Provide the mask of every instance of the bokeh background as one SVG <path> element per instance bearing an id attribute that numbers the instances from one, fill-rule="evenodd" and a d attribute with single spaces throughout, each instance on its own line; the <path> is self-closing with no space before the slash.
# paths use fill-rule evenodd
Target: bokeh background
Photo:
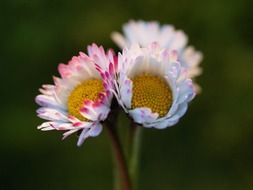
<path id="1" fill-rule="evenodd" d="M 176 0 L 134 0 L 118 1 L 114 0 L 102 1 L 94 0 L 90 1 L 80 0 L 75 1 L 39 0 L 2 0 L 0 4 L 1 38 L 1 70 L 0 78 L 1 84 L 1 105 L 0 114 L 1 120 L 0 155 L 0 190 L 30 189 L 45 190 L 77 190 L 86 189 L 91 190 L 112 189 L 112 161 L 111 148 L 105 131 L 97 138 L 88 139 L 82 147 L 76 148 L 77 137 L 74 135 L 65 141 L 61 141 L 61 134 L 57 132 L 41 132 L 35 128 L 43 121 L 36 117 L 34 98 L 38 93 L 38 88 L 44 83 L 52 83 L 51 75 L 57 75 L 57 65 L 61 62 L 65 63 L 80 51 L 86 51 L 86 45 L 95 42 L 108 48 L 112 47 L 118 50 L 109 37 L 112 30 L 121 30 L 121 25 L 131 19 L 157 20 L 163 23 L 170 23 L 183 30 L 188 34 L 191 44 L 204 53 L 204 60 L 202 64 L 204 71 L 203 75 L 197 79 L 203 88 L 203 92 L 191 104 L 188 112 L 182 120 L 174 127 L 163 130 L 144 129 L 143 146 L 140 165 L 140 189 L 151 190 L 155 189 L 164 190 L 226 190 L 253 190 L 253 122 L 252 111 L 253 103 L 252 99 L 253 65 L 253 16 L 252 11 L 253 1 L 249 0 L 240 1 L 236 0 Z"/>

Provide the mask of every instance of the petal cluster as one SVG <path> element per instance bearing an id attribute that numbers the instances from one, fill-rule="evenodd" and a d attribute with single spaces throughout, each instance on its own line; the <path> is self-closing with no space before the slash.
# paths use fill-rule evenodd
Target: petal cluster
<path id="1" fill-rule="evenodd" d="M 37 111 L 39 117 L 49 121 L 41 124 L 38 128 L 44 131 L 51 130 L 61 130 L 66 131 L 63 135 L 63 139 L 75 132 L 81 131 L 77 144 L 80 146 L 86 138 L 96 136 L 101 133 L 102 127 L 100 122 L 106 119 L 109 112 L 112 97 L 111 89 L 113 88 L 112 79 L 114 70 L 116 70 L 114 62 L 115 56 L 112 50 L 109 50 L 106 54 L 103 48 L 94 44 L 88 47 L 88 55 L 81 52 L 78 56 L 74 56 L 69 62 L 68 64 L 59 64 L 58 70 L 60 74 L 60 77 L 54 77 L 54 85 L 43 85 L 40 90 L 41 94 L 36 97 L 36 102 L 41 106 Z M 84 81 L 89 80 L 90 79 L 96 79 L 101 80 L 104 90 L 97 94 L 97 100 L 85 100 L 81 106 L 80 113 L 86 119 L 82 120 L 73 115 L 69 114 L 68 105 L 68 98 L 73 90 Z"/>
<path id="2" fill-rule="evenodd" d="M 187 78 L 187 72 L 184 67 L 183 68 L 178 60 L 178 55 L 176 51 L 163 48 L 162 49 L 158 43 L 153 43 L 147 47 L 141 47 L 137 44 L 123 50 L 122 54 L 120 54 L 118 59 L 119 65 L 117 85 L 116 89 L 117 98 L 119 103 L 123 108 L 133 119 L 137 123 L 141 124 L 145 127 L 152 127 L 162 129 L 176 124 L 185 113 L 187 109 L 189 101 L 193 100 L 195 93 L 191 79 Z M 149 107 L 138 107 L 134 108 L 132 104 L 133 92 L 133 78 L 142 74 L 146 74 L 162 78 L 170 88 L 172 93 L 172 102 L 169 106 L 165 115 L 160 117 L 158 113 L 154 113 Z M 157 89 L 151 89 L 154 91 Z"/>
<path id="3" fill-rule="evenodd" d="M 41 85 L 40 93 L 36 98 L 36 102 L 40 107 L 37 111 L 38 116 L 46 121 L 37 127 L 44 131 L 52 130 L 65 131 L 63 135 L 63 139 L 74 133 L 78 132 L 79 136 L 77 144 L 79 146 L 89 137 L 94 137 L 100 134 L 102 130 L 102 122 L 106 120 L 111 110 L 111 103 L 113 98 L 117 99 L 118 105 L 137 123 L 147 128 L 152 128 L 163 129 L 175 125 L 186 112 L 189 103 L 199 91 L 200 87 L 192 81 L 196 76 L 200 75 L 202 71 L 199 65 L 202 58 L 202 53 L 197 51 L 191 46 L 187 46 L 188 39 L 184 32 L 176 29 L 171 25 L 161 25 L 157 22 L 131 21 L 123 26 L 123 35 L 114 31 L 112 35 L 113 40 L 122 48 L 122 52 L 115 55 L 113 49 L 105 52 L 102 46 L 98 46 L 95 44 L 88 46 L 87 54 L 80 52 L 79 55 L 75 56 L 66 64 L 59 64 L 58 69 L 60 77 L 53 77 L 54 84 Z"/>
<path id="4" fill-rule="evenodd" d="M 202 73 L 202 69 L 198 66 L 202 60 L 203 56 L 201 52 L 195 50 L 193 46 L 187 46 L 188 38 L 184 32 L 180 30 L 176 30 L 173 25 L 161 25 L 157 22 L 153 21 L 154 22 L 136 21 L 130 21 L 123 25 L 123 35 L 117 32 L 112 33 L 112 38 L 117 45 L 122 48 L 129 47 L 133 44 L 138 43 L 142 47 L 146 47 L 154 42 L 158 43 L 161 47 L 169 49 L 178 51 L 178 59 L 184 68 L 188 69 L 188 77 L 193 78 L 200 75 Z M 200 90 L 199 86 L 195 83 L 196 90 Z"/>

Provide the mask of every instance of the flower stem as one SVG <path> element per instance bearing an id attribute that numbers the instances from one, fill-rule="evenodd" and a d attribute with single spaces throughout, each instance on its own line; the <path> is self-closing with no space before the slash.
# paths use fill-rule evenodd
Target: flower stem
<path id="1" fill-rule="evenodd" d="M 121 145 L 117 131 L 115 127 L 112 123 L 110 123 L 104 126 L 107 128 L 107 129 L 109 137 L 111 141 L 112 147 L 115 157 L 117 167 L 120 180 L 121 180 L 122 189 L 125 190 L 132 190 L 131 184 L 130 180 L 127 166 L 123 151 Z"/>
<path id="2" fill-rule="evenodd" d="M 134 189 L 137 189 L 138 183 L 137 185 L 138 179 L 139 169 L 140 151 L 141 147 L 142 131 L 142 127 L 137 125 L 136 124 L 132 122 L 131 131 L 132 129 L 132 143 L 131 148 L 132 146 L 132 151 L 130 155 L 131 155 L 129 162 L 129 171 L 133 185 Z"/>

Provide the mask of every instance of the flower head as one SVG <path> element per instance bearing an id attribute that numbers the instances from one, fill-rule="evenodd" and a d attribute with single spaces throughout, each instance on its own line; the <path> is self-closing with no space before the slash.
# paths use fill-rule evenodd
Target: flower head
<path id="1" fill-rule="evenodd" d="M 118 46 L 122 48 L 129 47 L 133 44 L 138 43 L 142 47 L 146 47 L 154 42 L 158 43 L 162 48 L 168 48 L 173 50 L 177 50 L 178 54 L 178 58 L 184 68 L 188 69 L 188 77 L 193 78 L 201 74 L 203 70 L 199 66 L 202 59 L 202 53 L 197 51 L 191 46 L 186 46 L 188 39 L 186 35 L 183 31 L 179 30 L 175 30 L 174 26 L 170 25 L 161 25 L 157 22 L 132 21 L 131 21 L 123 25 L 123 35 L 117 32 L 112 33 L 112 38 Z M 196 90 L 199 90 L 199 86 L 195 83 Z"/>
<path id="2" fill-rule="evenodd" d="M 141 47 L 138 45 L 133 45 L 129 48 L 123 49 L 123 53 L 119 54 L 118 61 L 118 68 L 116 91 L 115 93 L 119 103 L 123 108 L 133 119 L 137 123 L 141 124 L 145 127 L 152 127 L 161 129 L 176 124 L 186 111 L 188 106 L 188 102 L 194 98 L 195 94 L 191 79 L 187 78 L 187 70 L 183 67 L 181 65 L 178 60 L 178 55 L 176 51 L 162 48 L 156 43 L 152 43 L 149 47 Z"/>
<path id="3" fill-rule="evenodd" d="M 88 55 L 81 52 L 78 56 L 74 56 L 68 64 L 59 64 L 58 68 L 61 78 L 54 77 L 54 85 L 43 85 L 40 90 L 41 94 L 36 97 L 36 102 L 41 106 L 37 111 L 39 117 L 49 121 L 41 124 L 38 128 L 44 131 L 51 130 L 60 130 L 67 131 L 63 134 L 63 138 L 65 138 L 74 132 L 81 131 L 77 144 L 80 146 L 86 138 L 99 135 L 102 130 L 102 126 L 100 122 L 106 119 L 108 114 L 110 111 L 110 107 L 112 96 L 110 89 L 113 89 L 112 79 L 118 63 L 114 61 L 114 53 L 110 50 L 105 54 L 103 47 L 99 47 L 94 44 L 88 47 Z"/>

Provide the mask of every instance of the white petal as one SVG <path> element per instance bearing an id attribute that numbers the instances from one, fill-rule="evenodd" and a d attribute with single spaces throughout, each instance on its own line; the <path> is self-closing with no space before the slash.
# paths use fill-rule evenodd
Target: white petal
<path id="1" fill-rule="evenodd" d="M 179 120 L 174 120 L 172 121 L 168 120 L 164 120 L 160 122 L 155 124 L 153 127 L 159 129 L 164 129 L 168 127 L 170 127 L 176 124 Z"/>
<path id="2" fill-rule="evenodd" d="M 50 122 L 52 121 L 48 122 L 45 122 L 38 126 L 37 129 L 40 129 L 45 131 L 50 130 L 56 130 L 54 129 L 56 128 L 52 127 L 55 122 Z"/>
<path id="3" fill-rule="evenodd" d="M 37 110 L 38 116 L 43 119 L 54 121 L 66 121 L 67 123 L 68 119 L 66 112 L 63 111 L 59 109 L 50 108 L 42 107 L 38 109 Z"/>
<path id="4" fill-rule="evenodd" d="M 41 129 L 42 131 L 55 130 L 71 130 L 76 128 L 70 123 L 63 122 L 59 122 L 55 121 L 57 122 L 46 122 L 42 123 L 39 127 L 38 125 L 38 129 Z"/>
<path id="5" fill-rule="evenodd" d="M 173 49 L 180 50 L 185 47 L 185 44 L 186 46 L 188 40 L 187 37 L 183 31 L 177 31 L 173 37 L 173 40 L 171 44 L 170 43 L 170 48 Z"/>
<path id="6" fill-rule="evenodd" d="M 66 132 L 63 134 L 63 139 L 62 137 L 63 141 L 65 139 L 72 134 L 78 131 L 79 130 L 81 129 L 72 129 L 74 130 L 70 130 Z"/>
<path id="7" fill-rule="evenodd" d="M 132 81 L 130 79 L 126 78 L 125 79 L 121 84 L 120 83 L 119 89 L 122 101 L 125 105 L 127 108 L 131 108 L 132 91 Z"/>
<path id="8" fill-rule="evenodd" d="M 169 111 L 165 117 L 171 117 L 178 109 L 179 104 L 177 104 L 174 100 L 173 103 Z"/>
<path id="9" fill-rule="evenodd" d="M 84 140 L 88 138 L 89 136 L 89 129 L 84 128 L 80 135 L 78 139 L 77 146 L 81 146 L 83 144 Z"/>
<path id="10" fill-rule="evenodd" d="M 176 120 L 180 118 L 186 113 L 188 106 L 188 104 L 187 103 L 183 103 L 179 105 L 177 110 L 174 115 L 169 118 L 169 120 L 172 120 L 170 121 Z"/>
<path id="11" fill-rule="evenodd" d="M 166 72 L 165 75 L 172 80 L 177 80 L 181 72 L 181 66 L 179 62 L 173 62 L 170 64 L 166 64 L 170 66 L 169 67 L 165 72 Z"/>
<path id="12" fill-rule="evenodd" d="M 188 102 L 192 100 L 194 98 L 195 94 L 193 85 L 191 80 L 189 79 L 183 82 L 179 85 L 179 93 L 178 91 L 179 96 L 177 100 L 177 103 L 180 104 L 184 102 Z"/>
<path id="13" fill-rule="evenodd" d="M 102 125 L 100 123 L 96 123 L 94 126 L 93 125 L 89 131 L 89 135 L 92 137 L 95 137 L 99 135 L 101 133 L 102 129 Z"/>
<path id="14" fill-rule="evenodd" d="M 202 53 L 195 50 L 194 47 L 190 46 L 186 48 L 184 52 L 183 50 L 181 57 L 180 55 L 180 62 L 182 62 L 183 66 L 188 69 L 188 76 L 189 78 L 193 78 L 201 74 L 202 73 L 202 69 L 199 66 L 200 62 L 202 61 L 203 57 Z"/>
<path id="15" fill-rule="evenodd" d="M 149 123 L 153 122 L 158 118 L 158 114 L 156 113 L 152 113 L 151 109 L 149 108 L 136 108 L 132 110 L 129 110 L 129 114 L 133 119 L 136 123 L 142 124 L 145 123 Z"/>
<path id="16" fill-rule="evenodd" d="M 127 46 L 126 40 L 125 39 L 121 34 L 117 32 L 113 32 L 111 35 L 112 40 L 121 48 L 123 48 Z"/>
<path id="17" fill-rule="evenodd" d="M 43 87 L 38 90 L 44 95 L 51 96 L 55 93 L 54 92 L 55 86 L 53 85 L 45 84 L 41 86 Z"/>
<path id="18" fill-rule="evenodd" d="M 89 120 L 94 121 L 107 119 L 106 118 L 110 110 L 110 108 L 109 108 L 103 104 L 101 103 L 98 105 L 94 105 L 97 103 L 91 102 L 89 104 L 85 104 L 83 107 L 82 109 L 81 107 L 80 113 L 81 115 Z"/>
<path id="19" fill-rule="evenodd" d="M 54 97 L 45 95 L 37 95 L 35 99 L 36 103 L 43 107 L 47 107 L 56 108 L 64 110 L 66 110 L 65 106 L 62 105 L 57 102 Z"/>

